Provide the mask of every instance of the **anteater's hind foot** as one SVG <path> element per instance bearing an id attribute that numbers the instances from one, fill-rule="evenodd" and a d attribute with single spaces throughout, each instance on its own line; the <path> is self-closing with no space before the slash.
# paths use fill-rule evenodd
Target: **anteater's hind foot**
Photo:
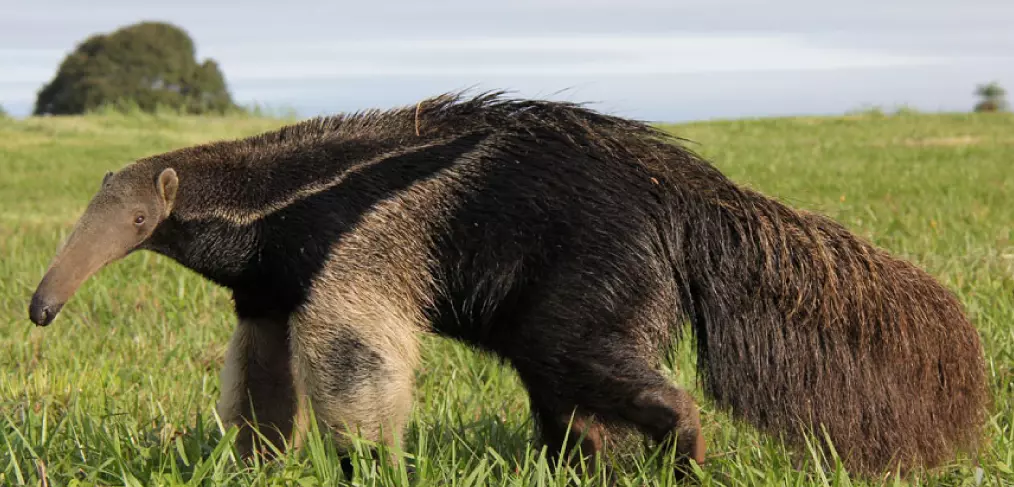
<path id="1" fill-rule="evenodd" d="M 626 414 L 629 420 L 665 448 L 674 448 L 680 476 L 690 473 L 688 461 L 692 461 L 700 465 L 704 465 L 706 448 L 696 403 L 688 392 L 670 385 L 662 385 L 657 387 L 644 389 L 634 397 Z"/>

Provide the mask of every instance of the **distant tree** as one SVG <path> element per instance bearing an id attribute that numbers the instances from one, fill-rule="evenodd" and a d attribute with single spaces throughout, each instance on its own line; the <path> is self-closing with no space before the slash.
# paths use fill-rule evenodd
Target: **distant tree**
<path id="1" fill-rule="evenodd" d="M 982 99 L 976 105 L 974 109 L 977 112 L 995 112 L 1007 110 L 1007 103 L 1005 99 L 1006 92 L 997 82 L 992 82 L 987 84 L 978 86 L 975 93 Z"/>
<path id="2" fill-rule="evenodd" d="M 34 110 L 35 115 L 52 114 L 78 114 L 107 105 L 134 105 L 145 111 L 153 111 L 160 106 L 193 113 L 222 112 L 236 108 L 227 89 L 223 76 L 216 62 L 209 59 L 199 64 L 196 59 L 194 43 L 186 32 L 171 24 L 159 22 L 141 22 L 118 29 L 110 34 L 96 34 L 84 40 L 63 60 L 55 77 L 39 91 Z"/>
<path id="3" fill-rule="evenodd" d="M 9 116 L 9 114 L 1 104 L 0 106 L 0 119 L 8 118 Z"/>

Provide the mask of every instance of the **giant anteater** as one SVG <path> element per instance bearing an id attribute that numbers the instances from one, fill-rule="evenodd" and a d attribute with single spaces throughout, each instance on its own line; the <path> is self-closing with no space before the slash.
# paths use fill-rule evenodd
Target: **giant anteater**
<path id="1" fill-rule="evenodd" d="M 934 465 L 976 445 L 987 406 L 984 357 L 979 338 L 956 297 L 924 271 L 871 245 L 824 216 L 794 209 L 733 182 L 667 134 L 642 122 L 601 114 L 578 104 L 510 98 L 501 93 L 441 95 L 404 108 L 317 118 L 249 138 L 205 144 L 143 158 L 106 177 L 67 241 L 59 250 L 31 300 L 30 318 L 47 326 L 81 283 L 100 268 L 140 248 L 163 254 L 232 291 L 238 323 L 227 354 L 219 412 L 230 425 L 253 420 L 298 445 L 311 407 L 322 425 L 390 443 L 401 434 L 410 406 L 419 332 L 435 331 L 499 356 L 518 372 L 550 453 L 564 451 L 566 427 L 586 455 L 601 449 L 605 430 L 614 425 L 632 428 L 675 448 L 678 457 L 703 462 L 705 451 L 697 408 L 688 392 L 671 384 L 659 370 L 660 360 L 688 328 L 693 331 L 704 393 L 735 417 L 799 445 L 804 432 L 825 433 L 849 469 L 863 474 Z"/>

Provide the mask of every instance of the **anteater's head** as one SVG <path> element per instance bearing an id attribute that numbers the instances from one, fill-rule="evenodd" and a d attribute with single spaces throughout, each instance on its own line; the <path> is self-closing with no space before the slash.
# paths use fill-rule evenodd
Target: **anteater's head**
<path id="1" fill-rule="evenodd" d="M 48 325 L 83 282 L 107 264 L 122 258 L 139 248 L 152 234 L 158 225 L 170 215 L 177 192 L 178 180 L 176 172 L 170 168 L 157 171 L 145 170 L 138 166 L 130 166 L 116 174 L 110 172 L 104 176 L 100 189 L 92 199 L 67 239 L 58 250 L 31 299 L 29 314 L 31 321 L 40 326 Z"/>

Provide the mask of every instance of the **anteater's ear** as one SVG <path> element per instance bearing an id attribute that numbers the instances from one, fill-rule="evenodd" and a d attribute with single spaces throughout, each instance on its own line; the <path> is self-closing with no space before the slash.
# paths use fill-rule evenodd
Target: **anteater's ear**
<path id="1" fill-rule="evenodd" d="M 178 186 L 178 178 L 174 168 L 167 168 L 159 174 L 157 186 L 159 195 L 162 200 L 164 211 L 164 216 L 168 216 L 173 206 L 176 197 Z"/>
<path id="2" fill-rule="evenodd" d="M 108 181 L 113 174 L 113 172 L 112 171 L 108 171 L 104 176 L 100 185 L 100 189 L 101 188 L 105 187 Z"/>

